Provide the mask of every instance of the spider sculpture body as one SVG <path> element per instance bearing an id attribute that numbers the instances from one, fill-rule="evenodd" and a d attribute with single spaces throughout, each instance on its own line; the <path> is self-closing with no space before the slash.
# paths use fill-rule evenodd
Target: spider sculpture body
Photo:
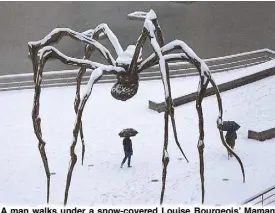
<path id="1" fill-rule="evenodd" d="M 94 29 L 80 33 L 67 28 L 57 28 L 40 41 L 28 42 L 29 54 L 33 64 L 35 90 L 32 116 L 34 131 L 38 140 L 38 146 L 43 163 L 47 179 L 47 202 L 49 202 L 50 192 L 50 173 L 47 156 L 45 150 L 45 142 L 42 135 L 41 120 L 39 116 L 41 85 L 43 74 L 43 68 L 48 59 L 57 59 L 66 64 L 73 65 L 79 67 L 79 71 L 76 78 L 77 83 L 74 107 L 76 115 L 76 120 L 74 126 L 70 151 L 71 160 L 67 176 L 64 200 L 64 205 L 67 205 L 68 196 L 72 175 L 77 159 L 75 152 L 75 147 L 77 143 L 78 135 L 80 135 L 82 146 L 82 165 L 84 159 L 85 147 L 82 123 L 82 116 L 85 105 L 92 92 L 93 85 L 105 74 L 113 74 L 117 76 L 117 81 L 111 89 L 111 94 L 115 99 L 125 101 L 131 98 L 137 93 L 139 85 L 139 73 L 146 69 L 158 64 L 159 65 L 164 89 L 166 108 L 164 115 L 164 132 L 162 184 L 160 203 L 163 203 L 166 179 L 167 169 L 169 161 L 169 157 L 167 149 L 168 145 L 168 124 L 170 115 L 174 137 L 177 145 L 184 157 L 188 161 L 182 149 L 178 140 L 176 126 L 170 83 L 168 62 L 173 61 L 186 61 L 192 64 L 197 68 L 200 78 L 196 103 L 196 107 L 199 120 L 199 136 L 197 147 L 199 152 L 201 185 L 202 189 L 202 204 L 204 201 L 204 161 L 203 157 L 204 143 L 204 130 L 202 106 L 201 104 L 204 96 L 205 91 L 209 83 L 215 88 L 219 111 L 217 123 L 222 143 L 228 151 L 231 151 L 240 164 L 243 176 L 243 181 L 245 181 L 245 176 L 243 166 L 241 161 L 231 148 L 225 142 L 223 134 L 219 127 L 222 123 L 222 118 L 223 112 L 221 99 L 218 88 L 215 83 L 207 66 L 193 51 L 187 44 L 179 40 L 175 40 L 165 45 L 155 11 L 151 10 L 144 15 L 144 26 L 141 34 L 137 41 L 136 45 L 131 45 L 124 51 L 115 35 L 106 24 L 101 24 Z M 51 45 L 60 41 L 64 35 L 86 44 L 84 59 L 79 59 L 66 56 Z M 87 89 L 80 98 L 80 87 L 83 76 L 87 68 L 93 70 L 87 85 Z M 111 54 L 98 40 L 102 36 L 107 37 L 116 51 L 117 59 L 115 60 Z M 144 60 L 142 60 L 142 47 L 147 39 L 149 39 L 154 53 Z M 108 65 L 102 64 L 89 60 L 94 50 L 98 50 L 108 63 Z M 170 53 L 176 50 L 181 50 L 182 53 Z"/>

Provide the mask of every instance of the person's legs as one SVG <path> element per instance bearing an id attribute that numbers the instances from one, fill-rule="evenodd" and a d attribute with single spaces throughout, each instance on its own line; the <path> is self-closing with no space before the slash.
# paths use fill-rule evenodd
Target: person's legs
<path id="1" fill-rule="evenodd" d="M 128 167 L 131 167 L 131 155 L 129 155 L 128 158 Z"/>
<path id="2" fill-rule="evenodd" d="M 121 168 L 122 168 L 127 159 L 127 156 L 125 152 L 125 158 L 124 156 L 123 160 L 121 164 Z"/>

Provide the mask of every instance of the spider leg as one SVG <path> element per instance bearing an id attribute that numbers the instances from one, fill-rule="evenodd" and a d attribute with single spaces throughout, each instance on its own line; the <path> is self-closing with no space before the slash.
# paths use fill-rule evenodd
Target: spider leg
<path id="1" fill-rule="evenodd" d="M 215 92 L 218 104 L 219 111 L 219 115 L 217 121 L 222 121 L 222 116 L 223 112 L 222 107 L 222 100 L 220 95 L 219 90 L 210 73 L 209 69 L 203 60 L 200 59 L 186 43 L 180 40 L 175 40 L 165 45 L 161 48 L 161 50 L 164 54 L 178 49 L 182 50 L 184 55 L 182 57 L 192 64 L 196 67 L 199 73 L 200 77 L 204 79 L 204 81 L 209 78 L 209 81 L 215 90 Z M 226 148 L 226 149 L 231 151 L 238 161 L 240 165 L 242 170 L 243 176 L 244 178 L 244 170 L 243 165 L 239 157 L 234 152 L 225 142 L 224 135 L 223 137 L 223 132 L 219 129 L 222 143 Z M 139 69 L 143 70 L 143 68 L 148 66 L 156 61 L 157 56 L 155 53 L 150 56 L 140 65 Z M 176 57 L 180 59 L 180 56 Z"/>
<path id="2" fill-rule="evenodd" d="M 34 77 L 34 81 L 36 81 L 36 75 L 38 67 L 37 54 L 40 48 L 42 48 L 47 45 L 53 44 L 59 42 L 63 36 L 68 36 L 72 38 L 73 39 L 89 44 L 90 47 L 97 48 L 100 52 L 107 60 L 110 64 L 115 64 L 115 61 L 112 56 L 110 52 L 102 45 L 98 42 L 88 37 L 87 32 L 81 33 L 79 33 L 67 28 L 58 28 L 54 30 L 43 39 L 39 41 L 31 42 L 28 43 L 29 49 L 29 54 L 31 57 L 33 64 Z M 77 89 L 78 91 L 76 93 L 79 93 L 79 90 L 80 86 L 82 77 L 84 74 L 86 70 L 83 70 L 87 68 L 82 68 L 82 71 L 79 71 L 79 73 L 77 77 Z M 81 127 L 81 129 L 82 150 L 82 154 L 84 157 L 85 148 L 83 136 L 83 131 Z M 75 102 L 75 108 L 78 108 L 77 100 Z M 76 94 L 76 98 L 74 99 L 77 99 L 78 95 Z"/>
<path id="3" fill-rule="evenodd" d="M 42 160 L 47 179 L 47 203 L 49 203 L 50 191 L 50 171 L 47 157 L 45 149 L 46 142 L 44 141 L 42 137 L 41 122 L 41 118 L 39 117 L 40 99 L 41 90 L 42 74 L 44 63 L 40 63 L 40 61 L 38 61 L 38 65 L 37 70 L 38 68 L 37 75 L 35 81 L 35 88 L 34 101 L 32 113 L 32 117 L 34 129 L 36 136 L 37 137 L 39 142 L 38 145 L 39 150 Z"/>
<path id="4" fill-rule="evenodd" d="M 33 103 L 32 117 L 34 129 L 34 131 L 38 140 L 38 147 L 43 164 L 46 175 L 47 181 L 47 203 L 49 203 L 50 189 L 50 175 L 51 177 L 49 166 L 47 157 L 45 149 L 46 142 L 44 141 L 42 137 L 41 124 L 41 117 L 40 119 L 39 114 L 40 100 L 39 102 L 40 94 L 41 90 L 40 87 L 42 80 L 43 79 L 39 77 L 38 79 L 37 77 L 37 82 L 35 87 L 34 104 Z"/>
<path id="5" fill-rule="evenodd" d="M 204 160 L 203 153 L 205 145 L 204 144 L 204 123 L 202 107 L 202 101 L 207 87 L 209 82 L 209 80 L 208 79 L 205 83 L 203 80 L 203 78 L 201 78 L 199 83 L 199 87 L 198 94 L 196 100 L 196 107 L 198 115 L 199 121 L 199 138 L 197 146 L 199 154 L 200 168 L 201 187 L 202 191 L 202 203 L 204 203 L 205 190 L 204 181 Z"/>
<path id="6" fill-rule="evenodd" d="M 165 70 L 161 70 L 161 73 L 164 86 L 167 93 L 165 97 L 166 97 L 166 106 L 172 122 L 173 131 L 175 140 L 177 145 L 187 162 L 189 162 L 187 158 L 182 149 L 177 136 L 176 123 L 175 121 L 174 110 L 173 102 L 171 96 L 171 90 L 169 73 L 169 69 L 167 61 L 171 60 L 175 60 L 175 56 L 174 54 L 171 58 L 171 55 L 166 55 L 166 57 L 162 55 L 163 60 L 164 58 L 163 64 L 165 64 Z M 154 33 L 155 32 L 151 32 L 147 31 L 151 27 L 144 28 L 146 29 L 144 34 L 150 34 L 151 44 L 154 38 L 155 46 L 152 43 L 155 53 L 155 57 L 152 58 L 154 59 L 148 60 L 145 63 L 138 67 L 138 72 L 140 72 L 147 67 L 145 66 L 151 66 L 155 64 L 159 59 L 159 57 L 160 57 L 156 51 L 157 46 L 161 47 L 164 45 L 164 41 L 161 30 L 156 18 L 151 20 L 147 20 L 147 25 L 150 25 L 154 27 L 156 31 L 156 37 Z M 179 54 L 177 59 L 185 60 L 186 58 L 184 54 Z M 146 21 L 145 24 L 146 26 Z"/>
<path id="7" fill-rule="evenodd" d="M 75 148 L 77 141 L 78 134 L 81 126 L 81 120 L 84 107 L 92 91 L 93 86 L 100 78 L 103 74 L 103 69 L 99 67 L 100 68 L 95 69 L 90 77 L 89 81 L 87 84 L 87 90 L 82 98 L 77 112 L 75 124 L 73 131 L 73 136 L 72 143 L 70 148 L 70 152 L 71 160 L 67 176 L 66 186 L 65 190 L 64 205 L 68 204 L 67 203 L 69 190 L 73 171 L 75 165 L 77 161 L 77 156 L 75 153 Z"/>
<path id="8" fill-rule="evenodd" d="M 156 35 L 155 36 L 155 32 L 150 31 L 150 27 L 147 28 L 150 37 L 150 41 L 153 48 L 153 49 L 158 56 L 161 72 L 162 79 L 164 87 L 165 93 L 165 102 L 166 106 L 165 113 L 165 133 L 164 138 L 163 155 L 162 162 L 163 166 L 162 177 L 162 187 L 160 199 L 160 204 L 161 206 L 163 202 L 165 189 L 166 185 L 167 169 L 169 161 L 168 152 L 167 147 L 168 149 L 168 118 L 171 113 L 173 109 L 171 94 L 171 90 L 169 78 L 169 69 L 168 64 L 165 60 L 160 50 L 160 47 L 163 46 L 164 42 L 161 31 L 157 24 L 157 20 L 155 19 L 154 18 L 155 24 L 147 20 L 149 26 L 151 24 L 154 26 L 156 31 Z M 173 124 L 173 128 L 174 130 L 174 126 Z M 174 132 L 175 134 L 175 129 Z"/>
<path id="9" fill-rule="evenodd" d="M 177 136 L 176 125 L 175 118 L 175 114 L 172 98 L 169 104 L 169 114 L 171 118 L 174 135 L 175 140 L 177 145 L 187 162 L 189 162 L 182 149 Z M 144 61 L 139 67 L 138 73 L 158 63 L 158 59 L 155 55 L 155 57 L 151 57 L 151 59 L 147 60 Z M 166 62 L 177 60 L 177 61 L 181 60 L 182 61 L 187 61 L 186 55 L 184 54 L 168 54 L 163 56 Z M 168 84 L 170 89 L 170 84 L 169 69 L 167 68 L 165 69 L 169 72 L 166 73 L 167 77 L 169 80 Z"/>
<path id="10" fill-rule="evenodd" d="M 103 33 L 105 34 L 111 43 L 115 50 L 117 54 L 118 55 L 123 52 L 123 50 L 119 41 L 116 36 L 108 26 L 108 25 L 104 23 L 99 25 L 94 29 L 93 35 L 93 39 L 98 39 L 100 34 Z"/>
<path id="11" fill-rule="evenodd" d="M 77 83 L 76 88 L 76 92 L 74 104 L 74 108 L 76 115 L 78 110 L 80 101 L 80 88 L 83 76 L 85 74 L 86 70 L 86 68 L 85 67 L 81 67 L 79 70 L 79 71 L 76 78 Z M 80 123 L 80 135 L 82 146 L 82 158 L 81 162 L 83 166 L 84 161 L 85 151 L 85 145 L 83 129 L 82 120 Z M 85 53 L 85 56 L 83 59 L 87 59 L 89 57 L 85 57 L 87 56 L 87 53 Z"/>
<path id="12" fill-rule="evenodd" d="M 167 78 L 167 69 L 165 65 L 165 57 L 162 55 L 172 51 L 178 49 L 182 51 L 184 55 L 183 56 L 188 62 L 194 65 L 197 69 L 199 73 L 201 80 L 200 86 L 207 85 L 209 81 L 215 89 L 219 110 L 219 115 L 217 121 L 218 125 L 222 120 L 222 104 L 221 99 L 218 88 L 212 78 L 209 69 L 205 63 L 197 56 L 189 46 L 182 41 L 178 40 L 175 40 L 161 47 L 159 45 L 156 39 L 155 35 L 155 31 L 158 32 L 158 27 L 154 26 L 153 22 L 156 22 L 157 18 L 153 10 L 151 10 L 147 15 L 144 25 L 146 30 L 142 29 L 150 35 L 151 43 L 154 49 L 155 53 L 148 57 L 138 68 L 138 72 L 142 70 L 145 67 L 154 64 L 156 59 L 159 61 L 164 87 L 165 88 L 166 106 L 169 102 L 169 98 L 171 98 L 169 88 L 169 82 Z M 204 203 L 204 175 L 203 152 L 203 140 L 199 140 L 198 146 L 200 158 L 200 172 L 202 184 L 202 198 Z M 200 91 L 198 95 L 202 97 L 198 100 L 197 110 L 199 115 L 200 133 L 200 139 L 201 137 L 201 133 L 203 133 L 203 116 L 201 108 L 201 103 L 204 93 Z M 245 180 L 243 165 L 239 157 L 232 150 L 232 154 L 236 157 L 241 167 L 243 175 L 243 180 Z M 223 132 L 219 129 L 222 143 L 228 149 L 226 150 L 231 150 L 225 142 Z M 202 90 L 207 88 L 201 87 Z M 136 68 L 137 64 L 133 67 Z"/>
<path id="13" fill-rule="evenodd" d="M 166 59 L 165 61 L 166 79 L 169 92 L 169 95 L 168 110 L 172 123 L 173 131 L 175 140 L 177 145 L 187 162 L 189 162 L 182 149 L 177 136 L 176 124 L 175 119 L 174 112 L 173 99 L 172 101 L 171 87 L 169 73 L 169 69 L 168 64 Z M 155 27 L 156 31 L 156 38 L 161 47 L 164 46 L 164 41 L 161 29 L 158 23 L 157 19 L 153 19 L 152 22 Z M 165 60 L 165 57 L 164 58 Z"/>
<path id="14" fill-rule="evenodd" d="M 167 172 L 167 168 L 169 161 L 168 153 L 167 149 L 168 145 L 168 129 L 166 130 L 168 127 L 168 117 L 171 113 L 173 107 L 172 103 L 171 92 L 169 77 L 169 72 L 168 65 L 165 60 L 165 58 L 160 50 L 160 46 L 163 45 L 163 38 L 161 34 L 160 27 L 157 31 L 157 37 L 156 39 L 155 30 L 156 29 L 151 20 L 156 20 L 156 14 L 151 10 L 148 14 L 146 18 L 144 23 L 144 27 L 140 36 L 137 42 L 134 54 L 130 65 L 129 70 L 132 75 L 136 74 L 138 71 L 138 63 L 137 63 L 140 51 L 145 42 L 147 37 L 149 37 L 152 46 L 154 51 L 157 56 L 159 61 L 162 79 L 163 85 L 164 85 L 165 99 L 166 108 L 165 113 L 165 134 L 163 150 L 163 158 L 162 162 L 163 162 L 162 185 L 162 189 L 161 193 L 160 204 L 162 204 L 164 195 L 166 179 Z M 175 125 L 172 126 L 175 128 Z M 179 145 L 179 143 L 176 144 Z"/>
<path id="15" fill-rule="evenodd" d="M 69 65 L 73 65 L 81 67 L 85 67 L 93 69 L 100 67 L 105 70 L 112 71 L 118 69 L 117 67 L 103 65 L 99 63 L 93 62 L 86 60 L 77 59 L 69 57 L 63 54 L 55 48 L 50 46 L 46 46 L 39 50 L 37 54 L 37 61 L 36 59 L 37 66 L 35 82 L 35 88 L 34 101 L 32 113 L 32 117 L 35 134 L 39 141 L 38 146 L 43 163 L 47 179 L 47 203 L 49 202 L 50 190 L 50 172 L 46 153 L 45 148 L 46 142 L 42 139 L 41 120 L 39 116 L 40 103 L 41 85 L 42 80 L 43 76 L 43 69 L 45 64 L 47 60 L 51 58 L 58 59 L 64 63 Z"/>
<path id="16" fill-rule="evenodd" d="M 76 115 L 78 110 L 80 101 L 80 88 L 82 80 L 83 77 L 86 72 L 86 67 L 81 67 L 78 72 L 76 79 L 77 84 L 76 85 L 76 91 L 74 104 L 74 108 Z M 82 146 L 82 158 L 81 163 L 83 166 L 84 161 L 85 151 L 85 145 L 83 129 L 82 121 L 80 121 L 80 135 Z M 92 45 L 87 45 L 85 49 L 85 55 L 83 59 L 89 59 L 91 56 L 92 52 L 94 49 Z"/>
<path id="17" fill-rule="evenodd" d="M 102 33 L 106 36 L 107 36 L 110 41 L 115 49 L 115 50 L 118 56 L 123 50 L 117 38 L 113 32 L 110 29 L 107 24 L 99 24 L 92 32 L 92 39 L 97 41 Z M 74 106 L 75 113 L 77 113 L 80 101 L 80 87 L 82 80 L 83 76 L 86 72 L 86 68 L 85 67 L 81 67 L 77 75 L 76 79 L 77 83 L 76 88 L 76 92 Z M 82 160 L 81 162 L 83 166 L 84 161 L 85 149 L 85 145 L 83 129 L 82 121 L 81 120 L 80 127 L 80 136 L 82 144 Z M 95 49 L 94 45 L 90 44 L 86 46 L 84 59 L 88 59 L 90 58 L 92 53 Z M 108 59 L 109 63 L 115 63 L 110 60 L 109 61 Z"/>
<path id="18" fill-rule="evenodd" d="M 68 204 L 67 203 L 69 190 L 73 171 L 75 165 L 77 161 L 77 157 L 75 153 L 75 148 L 77 141 L 78 134 L 80 129 L 81 120 L 84 108 L 87 101 L 91 94 L 93 86 L 101 77 L 104 73 L 104 72 L 115 73 L 126 71 L 122 68 L 116 68 L 116 70 L 108 69 L 105 68 L 107 67 L 98 67 L 93 71 L 91 76 L 87 85 L 86 91 L 81 99 L 79 107 L 77 112 L 75 124 L 73 131 L 73 135 L 72 144 L 70 149 L 71 161 L 68 172 L 67 177 L 65 192 L 64 201 L 64 205 Z M 112 68 L 115 69 L 115 68 L 116 67 Z"/>
<path id="19" fill-rule="evenodd" d="M 216 98 L 218 103 L 219 113 L 217 120 L 217 125 L 221 124 L 222 122 L 223 109 L 222 104 L 222 100 L 217 86 L 212 77 L 208 67 L 207 66 L 204 61 L 199 58 L 193 51 L 189 46 L 182 41 L 178 40 L 175 40 L 171 42 L 162 47 L 161 50 L 164 52 L 173 50 L 177 49 L 181 49 L 183 52 L 187 57 L 189 62 L 195 66 L 199 72 L 200 77 L 205 83 L 205 81 L 209 81 L 214 89 L 215 89 Z M 241 160 L 235 152 L 229 147 L 225 141 L 222 130 L 218 127 L 222 143 L 226 149 L 232 153 L 237 160 L 241 168 L 242 173 L 243 177 L 243 182 L 245 182 L 245 174 L 243 164 Z"/>
<path id="20" fill-rule="evenodd" d="M 162 162 L 163 166 L 162 177 L 162 186 L 160 200 L 160 206 L 163 202 L 165 189 L 166 184 L 167 168 L 169 162 L 169 158 L 167 150 L 168 146 L 168 125 L 169 121 L 168 116 L 169 116 L 167 111 L 165 111 L 164 116 L 164 123 L 165 121 L 164 130 L 164 140 L 163 151 Z"/>
<path id="21" fill-rule="evenodd" d="M 145 60 L 138 66 L 138 73 L 142 72 L 142 71 L 151 67 L 158 64 L 158 57 L 154 54 L 153 54 L 150 56 Z M 171 62 L 180 61 L 185 62 L 183 61 L 188 61 L 188 60 L 187 56 L 183 53 L 171 54 L 166 54 L 169 52 L 163 52 L 164 57 L 166 62 Z"/>
<path id="22" fill-rule="evenodd" d="M 219 127 L 219 125 L 222 121 L 223 108 L 222 107 L 222 100 L 220 95 L 219 90 L 215 82 L 210 74 L 211 73 L 206 73 L 206 75 L 213 88 L 215 89 L 216 93 L 217 103 L 218 101 L 219 115 L 217 120 L 217 124 L 219 131 L 221 140 L 223 145 L 226 147 L 227 151 L 231 153 L 237 160 L 240 165 L 242 172 L 243 178 L 243 182 L 245 182 L 245 173 L 242 161 L 241 160 L 237 154 L 234 151 L 226 142 L 224 137 L 223 132 Z"/>
<path id="23" fill-rule="evenodd" d="M 93 39 L 90 38 L 87 34 L 74 31 L 68 28 L 56 28 L 41 40 L 37 41 L 28 42 L 29 52 L 30 57 L 33 63 L 34 79 L 35 82 L 38 63 L 37 54 L 39 50 L 40 49 L 46 46 L 48 46 L 57 43 L 65 36 L 67 36 L 75 40 L 80 41 L 86 44 L 89 44 L 97 48 L 103 56 L 103 57 L 107 59 L 110 64 L 114 65 L 115 61 L 110 52 L 102 45 L 97 41 Z"/>
<path id="24" fill-rule="evenodd" d="M 175 123 L 174 116 L 170 116 L 172 115 L 174 110 L 171 95 L 171 90 L 169 78 L 169 70 L 168 65 L 160 51 L 159 52 L 160 47 L 156 39 L 150 35 L 151 41 L 154 51 L 156 51 L 158 55 L 159 59 L 160 66 L 162 79 L 165 91 L 165 101 L 166 107 L 165 111 L 166 117 L 164 118 L 168 120 L 168 116 L 172 117 L 171 118 L 173 127 L 174 135 L 177 144 L 185 158 L 187 159 L 181 148 L 181 147 L 177 139 L 177 135 L 175 127 Z M 167 171 L 167 167 L 169 162 L 169 158 L 165 157 L 168 153 L 167 149 L 168 145 L 168 130 L 166 130 L 167 134 L 165 135 L 163 153 L 163 164 L 162 185 L 162 189 L 161 193 L 160 204 L 164 203 L 163 202 L 165 188 L 166 182 Z M 168 121 L 165 121 L 165 126 L 168 126 Z"/>

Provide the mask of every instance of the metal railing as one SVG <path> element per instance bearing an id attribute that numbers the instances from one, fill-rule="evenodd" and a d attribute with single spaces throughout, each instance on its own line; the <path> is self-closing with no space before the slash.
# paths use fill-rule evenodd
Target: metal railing
<path id="1" fill-rule="evenodd" d="M 275 59 L 275 52 L 271 50 L 266 49 L 259 50 L 232 55 L 221 57 L 208 59 L 204 59 L 204 60 L 210 69 L 212 73 L 221 72 L 242 68 L 259 64 Z M 78 70 L 67 70 L 63 71 L 50 71 L 52 72 L 45 71 L 43 74 L 43 78 L 42 87 L 52 87 L 69 86 L 76 85 L 76 77 Z M 0 76 L 0 91 L 14 90 L 29 89 L 34 88 L 33 73 L 28 73 L 26 74 L 10 75 L 6 75 Z M 185 62 L 178 62 L 176 63 L 170 63 L 170 77 L 173 78 L 186 76 L 197 75 L 197 69 L 190 64 Z M 140 80 L 150 80 L 161 79 L 161 77 L 158 64 L 153 67 L 140 73 Z M 116 81 L 116 76 L 112 75 L 104 75 L 98 83 L 110 83 Z M 92 70 L 88 70 L 83 77 L 82 84 L 86 84 L 88 81 Z"/>
<path id="2" fill-rule="evenodd" d="M 260 206 L 264 207 L 265 206 L 275 205 L 275 186 L 273 186 L 269 188 L 268 189 L 263 191 L 264 192 L 259 193 L 256 195 L 246 200 L 243 204 L 243 205 Z"/>

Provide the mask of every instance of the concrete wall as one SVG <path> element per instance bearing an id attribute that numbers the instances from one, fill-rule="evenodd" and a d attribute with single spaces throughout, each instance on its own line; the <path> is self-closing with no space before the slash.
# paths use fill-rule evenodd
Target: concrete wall
<path id="1" fill-rule="evenodd" d="M 275 138 L 275 128 L 271 128 L 273 129 L 269 129 L 261 132 L 257 132 L 250 130 L 248 132 L 248 137 L 249 139 L 253 139 L 261 141 L 264 141 L 270 139 Z"/>
<path id="2" fill-rule="evenodd" d="M 218 85 L 218 87 L 221 93 L 222 92 L 227 91 L 241 86 L 252 83 L 271 76 L 275 75 L 275 68 L 272 68 L 250 75 L 225 83 Z M 173 99 L 175 108 L 176 107 L 196 100 L 197 92 L 195 92 L 190 94 Z M 155 102 L 149 100 L 149 108 L 158 112 L 164 112 L 165 108 L 165 104 L 164 102 L 160 103 L 153 103 Z M 211 87 L 206 90 L 205 97 L 207 97 L 215 94 L 215 90 Z"/>

